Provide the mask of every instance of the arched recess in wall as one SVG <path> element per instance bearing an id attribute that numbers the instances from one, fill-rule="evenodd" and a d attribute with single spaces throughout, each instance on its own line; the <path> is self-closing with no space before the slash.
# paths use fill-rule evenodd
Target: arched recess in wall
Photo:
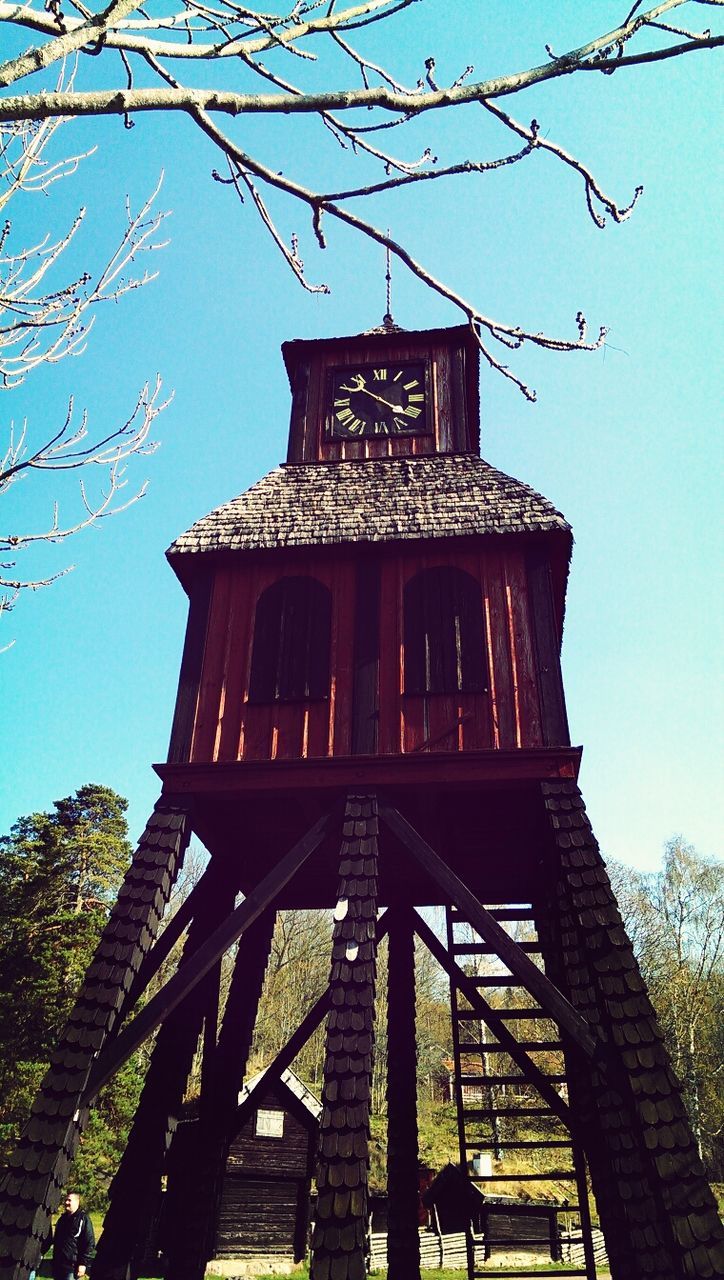
<path id="1" fill-rule="evenodd" d="M 486 691 L 488 682 L 488 666 L 480 584 L 469 573 L 454 567 L 441 566 L 421 571 L 408 581 L 404 589 L 404 692 L 408 694 L 448 694 Z"/>
<path id="2" fill-rule="evenodd" d="M 249 702 L 288 701 L 325 698 L 329 695 L 330 677 L 331 593 L 325 585 L 314 578 L 303 576 L 287 576 L 275 582 L 262 593 L 256 606 L 249 692 Z"/>

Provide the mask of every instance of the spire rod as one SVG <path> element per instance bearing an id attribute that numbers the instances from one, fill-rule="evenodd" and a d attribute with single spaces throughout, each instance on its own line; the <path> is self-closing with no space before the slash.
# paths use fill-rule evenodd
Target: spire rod
<path id="1" fill-rule="evenodd" d="M 391 310 L 391 253 L 390 246 L 386 245 L 386 270 L 385 274 L 386 288 L 386 312 L 383 319 L 383 327 L 386 329 L 397 329 Z M 388 227 L 387 235 L 389 236 L 390 232 Z"/>

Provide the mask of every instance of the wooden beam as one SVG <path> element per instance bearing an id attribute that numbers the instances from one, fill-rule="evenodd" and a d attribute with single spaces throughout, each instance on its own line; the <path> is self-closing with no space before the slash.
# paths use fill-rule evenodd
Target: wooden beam
<path id="1" fill-rule="evenodd" d="M 157 941 L 142 963 L 133 983 L 129 997 L 128 1009 L 132 1008 L 157 972 L 193 919 L 209 887 L 209 867 L 205 872 L 164 928 Z"/>
<path id="2" fill-rule="evenodd" d="M 589 1058 L 593 1058 L 599 1046 L 586 1021 L 547 977 L 530 959 L 459 878 L 393 805 L 380 803 L 380 815 L 391 830 L 464 915 L 474 928 L 494 949 L 496 954 L 547 1012 L 570 1037 L 573 1043 Z"/>
<path id="3" fill-rule="evenodd" d="M 580 747 L 480 749 L 461 752 L 427 751 L 402 755 L 374 755 L 336 756 L 323 759 L 283 759 L 154 764 L 153 768 L 163 780 L 164 791 L 175 795 L 240 794 L 247 792 L 298 793 L 329 790 L 338 792 L 344 789 L 362 792 L 381 787 L 423 786 L 430 784 L 479 789 L 487 785 L 577 778 L 582 751 Z"/>
<path id="4" fill-rule="evenodd" d="M 139 1046 L 170 1014 L 242 934 L 274 900 L 325 837 L 333 811 L 324 814 L 246 898 L 210 936 L 189 961 L 178 971 L 121 1032 L 97 1061 L 90 1075 L 81 1103 L 82 1107 L 89 1106 L 99 1091 Z"/>
<path id="5" fill-rule="evenodd" d="M 415 911 L 415 928 L 418 935 L 471 1005 L 478 1017 L 486 1023 L 514 1062 L 524 1073 L 526 1080 L 534 1086 L 548 1106 L 570 1131 L 575 1123 L 570 1109 L 553 1087 L 544 1074 L 520 1046 L 496 1010 L 491 1007 L 468 977 L 452 958 L 442 942 L 434 933 L 419 914 Z"/>

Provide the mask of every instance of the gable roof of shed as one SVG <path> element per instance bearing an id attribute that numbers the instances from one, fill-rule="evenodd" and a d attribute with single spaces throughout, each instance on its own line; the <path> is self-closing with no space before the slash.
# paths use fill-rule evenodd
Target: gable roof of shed
<path id="1" fill-rule="evenodd" d="M 205 516 L 174 542 L 166 553 L 172 561 L 175 556 L 211 552 L 260 550 L 267 548 L 389 541 L 487 534 L 562 532 L 570 535 L 570 525 L 549 501 L 530 487 L 494 468 L 474 454 L 289 465 L 278 467 L 238 497 Z"/>
<path id="2" fill-rule="evenodd" d="M 290 1068 L 286 1068 L 277 1079 L 272 1080 L 271 1084 L 266 1088 L 264 1081 L 268 1068 L 264 1068 L 245 1083 L 238 1095 L 238 1104 L 243 1103 L 252 1093 L 258 1093 L 258 1099 L 260 1106 L 266 1098 L 280 1084 L 290 1092 L 304 1107 L 315 1120 L 319 1120 L 322 1112 L 322 1105 L 316 1097 Z"/>

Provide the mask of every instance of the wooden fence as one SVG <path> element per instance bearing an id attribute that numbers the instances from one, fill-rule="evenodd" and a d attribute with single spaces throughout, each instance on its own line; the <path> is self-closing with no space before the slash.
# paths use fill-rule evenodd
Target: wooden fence
<path id="1" fill-rule="evenodd" d="M 427 1269 L 458 1268 L 465 1269 L 467 1265 L 466 1239 L 464 1233 L 442 1235 L 429 1230 L 420 1230 L 421 1265 Z M 584 1255 L 579 1233 L 562 1233 L 561 1240 L 564 1262 L 570 1266 L 583 1269 L 585 1265 Z M 370 1270 L 372 1274 L 387 1271 L 387 1233 L 380 1232 L 371 1234 Z M 603 1236 L 599 1230 L 593 1229 L 594 1254 L 598 1275 L 602 1277 L 608 1275 L 608 1263 Z M 482 1242 L 476 1250 L 476 1265 L 483 1263 L 483 1248 Z M 494 1269 L 491 1265 L 491 1271 L 494 1276 Z"/>

